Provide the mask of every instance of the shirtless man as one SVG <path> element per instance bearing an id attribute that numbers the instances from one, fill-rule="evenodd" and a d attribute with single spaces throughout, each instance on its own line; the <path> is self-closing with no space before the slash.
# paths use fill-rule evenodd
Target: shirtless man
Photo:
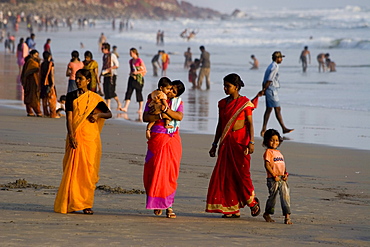
<path id="1" fill-rule="evenodd" d="M 106 43 L 107 39 L 104 34 L 105 33 L 101 33 L 101 34 L 98 41 L 98 48 L 100 52 L 101 50 L 103 42 L 104 43 Z"/>
<path id="2" fill-rule="evenodd" d="M 325 72 L 326 69 L 325 64 L 325 54 L 323 53 L 321 53 L 317 55 L 318 66 L 319 74 L 321 71 L 322 68 L 322 72 Z"/>
<path id="3" fill-rule="evenodd" d="M 302 64 L 302 69 L 304 73 L 307 71 L 307 59 L 311 64 L 311 57 L 309 49 L 308 51 L 308 46 L 305 46 L 303 51 L 301 53 L 300 57 L 300 61 Z M 307 58 L 308 56 L 308 59 Z"/>

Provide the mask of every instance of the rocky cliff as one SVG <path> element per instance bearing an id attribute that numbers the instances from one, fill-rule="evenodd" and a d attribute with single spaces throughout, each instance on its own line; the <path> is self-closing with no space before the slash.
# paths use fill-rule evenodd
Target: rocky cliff
<path id="1" fill-rule="evenodd" d="M 209 8 L 203 8 L 197 7 L 185 1 L 169 0 L 82 0 L 78 1 L 52 0 L 2 0 L 0 5 L 0 9 L 5 13 L 11 11 L 14 13 L 19 13 L 23 11 L 27 14 L 36 14 L 42 16 L 53 16 L 59 18 L 65 18 L 70 17 L 75 18 L 79 18 L 83 17 L 88 18 L 97 18 L 101 19 L 108 18 L 122 18 L 120 17 L 137 19 L 141 18 L 154 19 L 167 19 L 179 17 L 190 18 L 220 18 L 222 14 Z"/>

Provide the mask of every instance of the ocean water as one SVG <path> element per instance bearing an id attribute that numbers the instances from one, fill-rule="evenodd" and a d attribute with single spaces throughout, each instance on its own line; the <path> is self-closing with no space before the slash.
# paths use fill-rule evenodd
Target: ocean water
<path id="1" fill-rule="evenodd" d="M 104 32 L 112 46 L 117 44 L 120 55 L 120 64 L 117 89 L 119 97 L 123 99 L 127 84 L 128 70 L 129 48 L 134 47 L 139 49 L 140 56 L 147 65 L 148 73 L 145 78 L 144 94 L 147 94 L 156 88 L 157 78 L 152 76 L 151 57 L 160 49 L 170 52 L 171 60 L 167 73 L 171 79 L 181 79 L 188 88 L 182 97 L 185 103 L 185 115 L 181 126 L 182 131 L 213 135 L 217 122 L 217 102 L 225 96 L 223 90 L 223 77 L 230 73 L 238 73 L 246 84 L 240 93 L 251 98 L 260 90 L 264 71 L 271 61 L 271 54 L 278 49 L 286 56 L 280 66 L 280 77 L 281 87 L 279 93 L 284 121 L 289 128 L 296 130 L 284 137 L 292 141 L 370 150 L 370 85 L 369 81 L 370 71 L 370 8 L 363 8 L 356 6 L 348 6 L 343 8 L 291 10 L 287 9 L 270 11 L 255 9 L 245 17 L 239 18 L 203 20 L 175 19 L 163 21 L 149 20 L 133 20 L 133 30 L 120 32 L 112 29 L 110 20 L 98 21 L 95 28 L 75 29 L 71 32 L 63 28 L 56 32 L 40 32 L 36 34 L 37 48 L 41 50 L 43 42 L 49 36 L 52 40 L 51 46 L 55 61 L 62 69 L 56 71 L 58 91 L 65 91 L 67 79 L 64 75 L 70 52 L 77 49 L 82 55 L 85 50 L 92 50 L 96 60 L 101 64 L 101 54 L 98 50 L 97 41 L 100 33 Z M 192 49 L 194 59 L 200 56 L 199 45 L 204 45 L 211 55 L 211 90 L 191 90 L 187 78 L 187 71 L 183 67 L 183 54 L 188 46 Z M 328 53 L 337 66 L 337 72 L 319 73 L 316 58 L 318 53 Z M 265 105 L 263 96 L 254 114 L 255 135 L 259 136 Z M 311 52 L 311 61 L 307 73 L 303 73 L 299 61 L 299 55 L 306 44 Z M 133 96 L 128 115 L 115 112 L 115 118 L 124 121 L 131 119 L 135 122 L 140 117 L 136 115 L 137 105 Z M 182 39 L 179 35 L 185 28 L 198 31 L 195 38 L 189 41 Z M 260 63 L 260 70 L 250 70 L 250 54 L 255 54 Z M 165 31 L 164 46 L 156 46 L 156 33 L 159 29 Z M 273 114 L 270 118 L 269 127 L 281 130 Z M 80 48 L 81 41 L 86 48 Z"/>

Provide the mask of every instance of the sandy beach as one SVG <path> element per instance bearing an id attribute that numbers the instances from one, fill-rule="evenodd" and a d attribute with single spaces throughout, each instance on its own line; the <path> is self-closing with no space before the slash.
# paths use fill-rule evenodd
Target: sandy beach
<path id="1" fill-rule="evenodd" d="M 209 214 L 204 212 L 208 181 L 216 160 L 207 156 L 213 136 L 206 135 L 182 134 L 184 152 L 181 164 L 178 190 L 174 206 L 178 219 L 169 219 L 154 216 L 151 210 L 145 210 L 145 194 L 116 194 L 105 191 L 97 190 L 95 196 L 94 215 L 72 214 L 62 215 L 53 212 L 53 203 L 61 177 L 66 132 L 64 118 L 57 119 L 26 117 L 24 111 L 10 106 L 0 106 L 0 163 L 1 204 L 0 241 L 2 246 L 205 246 L 215 245 L 220 246 L 242 245 L 267 246 L 271 243 L 290 246 L 369 246 L 369 210 L 370 196 L 369 169 L 367 162 L 370 158 L 370 153 L 366 151 L 286 142 L 282 144 L 281 149 L 285 156 L 290 178 L 292 205 L 292 218 L 294 225 L 284 225 L 279 205 L 275 217 L 276 223 L 266 223 L 261 216 L 252 219 L 249 209 L 243 209 L 241 219 L 222 219 L 220 214 Z M 114 119 L 107 121 L 102 133 L 103 151 L 99 184 L 129 190 L 143 190 L 142 175 L 146 145 L 144 127 Z M 256 144 L 256 150 L 252 157 L 252 175 L 257 195 L 260 199 L 263 208 L 267 197 L 264 168 L 262 164 L 263 149 L 259 138 Z M 8 185 L 19 179 L 25 179 L 33 187 L 24 188 Z"/>
<path id="2" fill-rule="evenodd" d="M 97 185 L 106 188 L 95 192 L 94 216 L 79 213 L 63 215 L 53 212 L 53 204 L 61 178 L 66 133 L 65 118 L 57 119 L 26 117 L 26 112 L 20 101 L 20 87 L 16 83 L 17 68 L 13 54 L 0 53 L 0 62 L 0 124 L 0 246 L 243 246 L 247 245 L 260 246 L 283 245 L 288 246 L 370 246 L 370 184 L 369 151 L 300 143 L 285 141 L 280 148 L 285 157 L 291 191 L 292 225 L 284 225 L 280 206 L 278 202 L 274 223 L 266 223 L 261 215 L 255 218 L 251 217 L 249 208 L 243 209 L 241 219 L 222 219 L 220 214 L 204 213 L 208 183 L 216 160 L 207 156 L 214 136 L 182 132 L 183 154 L 174 209 L 178 217 L 174 219 L 154 216 L 153 212 L 145 209 L 145 197 L 142 176 L 146 150 L 145 125 L 134 121 L 122 120 L 115 110 L 115 119 L 107 120 L 102 133 L 103 154 L 101 161 L 100 180 Z M 256 138 L 256 150 L 252 156 L 251 171 L 256 193 L 262 203 L 262 212 L 268 195 L 262 158 L 264 150 L 260 138 Z M 58 93 L 66 90 L 65 63 L 56 63 Z M 153 90 L 155 83 L 153 78 L 148 80 L 146 92 Z M 124 59 L 120 78 L 126 78 L 127 68 Z M 46 34 L 40 35 L 39 44 L 40 50 Z M 121 97 L 125 88 L 123 83 L 118 89 Z M 260 126 L 261 117 L 256 117 L 255 126 Z M 130 118 L 135 119 L 133 112 L 136 107 L 132 106 Z M 316 136 L 320 128 L 311 130 Z M 130 47 L 125 43 L 122 47 Z"/>

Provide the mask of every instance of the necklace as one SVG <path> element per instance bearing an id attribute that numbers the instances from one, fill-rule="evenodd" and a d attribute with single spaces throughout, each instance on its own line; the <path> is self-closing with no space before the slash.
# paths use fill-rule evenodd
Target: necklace
<path id="1" fill-rule="evenodd" d="M 85 115 L 88 109 L 89 103 L 89 97 L 90 95 L 87 91 L 88 95 L 88 98 L 86 103 L 86 107 L 82 115 L 80 115 L 78 112 L 78 116 L 83 116 Z M 79 109 L 79 103 L 78 102 L 80 101 L 77 100 L 77 107 L 79 111 L 80 107 Z M 78 91 L 78 96 L 79 98 L 80 94 Z"/>

